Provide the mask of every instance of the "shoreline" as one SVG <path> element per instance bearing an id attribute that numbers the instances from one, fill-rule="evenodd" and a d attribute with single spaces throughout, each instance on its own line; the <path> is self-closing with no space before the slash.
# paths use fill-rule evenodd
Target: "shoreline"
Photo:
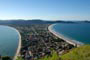
<path id="1" fill-rule="evenodd" d="M 14 30 L 18 33 L 19 37 L 19 40 L 18 47 L 17 47 L 15 55 L 14 55 L 12 60 L 16 60 L 21 48 L 21 36 L 19 31 L 15 28 L 11 26 L 5 25 L 0 25 L 1 26 L 6 26 Z"/>
<path id="2" fill-rule="evenodd" d="M 53 34 L 59 38 L 62 39 L 68 43 L 78 47 L 82 45 L 84 44 L 78 41 L 73 40 L 63 36 L 63 35 L 53 30 L 53 26 L 56 24 L 51 24 L 53 25 L 48 26 L 48 30 Z"/>
<path id="3" fill-rule="evenodd" d="M 16 29 L 15 28 L 13 29 L 17 31 L 15 32 L 17 32 L 19 36 L 19 40 L 18 47 L 16 51 L 16 53 L 13 59 L 14 60 L 16 60 L 21 48 L 21 36 L 18 30 Z"/>

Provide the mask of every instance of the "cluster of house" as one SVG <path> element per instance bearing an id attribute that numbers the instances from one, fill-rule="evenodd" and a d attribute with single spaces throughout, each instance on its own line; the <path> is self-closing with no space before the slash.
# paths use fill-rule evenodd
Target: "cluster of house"
<path id="1" fill-rule="evenodd" d="M 53 49 L 55 51 L 60 55 L 64 52 L 68 50 L 69 50 L 74 47 L 73 45 L 69 44 L 63 40 L 61 39 L 60 39 L 54 35 L 50 32 L 49 32 L 47 28 L 48 28 L 48 25 L 46 24 L 41 25 L 37 24 L 38 25 L 34 24 L 36 25 L 26 26 L 22 26 L 21 30 L 19 27 L 21 26 L 18 27 L 21 32 L 22 38 L 22 47 L 20 52 L 20 56 L 25 60 L 35 60 L 36 58 L 36 60 L 43 57 L 47 55 L 47 56 L 51 56 L 52 54 Z"/>

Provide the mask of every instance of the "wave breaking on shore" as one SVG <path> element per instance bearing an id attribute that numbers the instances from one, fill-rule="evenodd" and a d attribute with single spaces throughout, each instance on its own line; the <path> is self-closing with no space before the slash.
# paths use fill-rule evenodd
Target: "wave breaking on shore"
<path id="1" fill-rule="evenodd" d="M 61 39 L 62 39 L 68 43 L 78 47 L 82 45 L 83 45 L 83 43 L 75 40 L 73 40 L 64 36 L 61 34 L 57 32 L 53 29 L 53 26 L 57 24 L 53 24 L 49 26 L 48 29 L 48 30 L 56 36 L 60 38 Z"/>

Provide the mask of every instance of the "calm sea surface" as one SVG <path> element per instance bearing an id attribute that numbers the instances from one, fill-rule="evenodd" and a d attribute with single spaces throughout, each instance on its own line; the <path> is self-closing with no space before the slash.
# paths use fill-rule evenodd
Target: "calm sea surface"
<path id="1" fill-rule="evenodd" d="M 5 56 L 14 56 L 16 52 L 18 46 L 19 40 L 19 33 L 18 35 L 17 31 L 10 27 L 6 26 L 0 26 L 0 55 Z"/>
<path id="2" fill-rule="evenodd" d="M 56 32 L 58 32 L 58 33 L 63 35 L 63 36 L 67 38 L 76 40 L 77 41 L 81 42 L 85 44 L 90 44 L 90 23 L 77 23 L 79 24 L 73 23 L 61 23 L 53 25 L 52 29 Z"/>

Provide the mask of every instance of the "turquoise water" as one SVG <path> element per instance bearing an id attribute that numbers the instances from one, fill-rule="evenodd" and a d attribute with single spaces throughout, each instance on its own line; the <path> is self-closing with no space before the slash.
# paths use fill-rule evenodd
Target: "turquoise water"
<path id="1" fill-rule="evenodd" d="M 13 57 L 15 54 L 18 46 L 19 40 L 19 36 L 18 32 L 14 29 L 10 27 L 6 26 L 0 26 L 0 55 L 3 56 L 9 56 Z"/>
<path id="2" fill-rule="evenodd" d="M 81 42 L 85 44 L 90 44 L 90 23 L 61 23 L 53 25 L 52 29 L 56 32 L 58 32 L 58 33 L 63 35 L 63 36 L 67 38 L 76 40 L 77 41 Z"/>

